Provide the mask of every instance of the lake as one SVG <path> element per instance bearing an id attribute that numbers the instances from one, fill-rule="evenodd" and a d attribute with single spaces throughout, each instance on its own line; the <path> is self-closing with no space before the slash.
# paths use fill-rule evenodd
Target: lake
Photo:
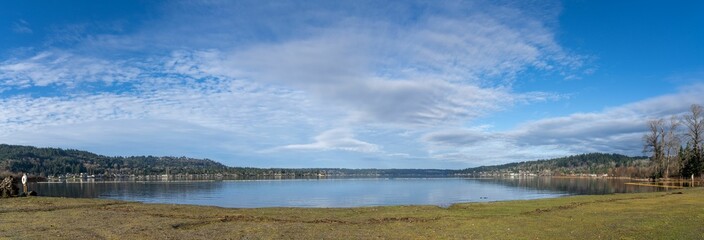
<path id="1" fill-rule="evenodd" d="M 31 183 L 28 187 L 43 196 L 98 198 L 157 203 L 205 205 L 236 208 L 281 207 L 347 207 L 401 205 L 429 205 L 448 206 L 454 203 L 469 202 L 480 202 L 550 198 L 571 195 L 660 191 L 653 187 L 626 185 L 629 180 L 593 178 L 563 178 L 533 177 L 531 178 L 506 178 L 484 179 L 460 178 L 353 178 L 319 179 L 255 180 L 171 181 L 96 181 Z"/>

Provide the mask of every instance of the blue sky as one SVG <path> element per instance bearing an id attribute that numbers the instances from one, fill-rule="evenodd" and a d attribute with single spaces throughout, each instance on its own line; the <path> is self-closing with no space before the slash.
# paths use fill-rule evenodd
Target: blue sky
<path id="1" fill-rule="evenodd" d="M 426 168 L 461 168 L 596 152 L 642 155 L 641 139 L 647 120 L 685 113 L 691 103 L 704 104 L 704 4 L 700 1 L 407 1 L 30 1 L 2 2 L 0 12 L 0 143 L 81 149 L 107 155 L 162 155 L 210 158 L 232 166 L 273 167 Z"/>

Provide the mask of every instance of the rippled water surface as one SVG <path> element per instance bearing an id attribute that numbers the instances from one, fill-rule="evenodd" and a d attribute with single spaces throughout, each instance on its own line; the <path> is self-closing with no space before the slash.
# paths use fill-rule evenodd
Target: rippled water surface
<path id="1" fill-rule="evenodd" d="M 206 205 L 240 208 L 269 207 L 344 207 L 398 205 L 430 205 L 447 206 L 454 203 L 465 202 L 478 202 L 546 198 L 580 194 L 600 194 L 657 191 L 657 188 L 640 186 L 627 185 L 625 180 L 590 178 L 535 178 L 476 179 L 454 178 L 393 178 L 327 179 L 257 180 L 191 181 L 102 181 L 32 183 L 29 187 L 45 196 L 58 196 L 115 199 L 155 203 L 168 203 Z"/>

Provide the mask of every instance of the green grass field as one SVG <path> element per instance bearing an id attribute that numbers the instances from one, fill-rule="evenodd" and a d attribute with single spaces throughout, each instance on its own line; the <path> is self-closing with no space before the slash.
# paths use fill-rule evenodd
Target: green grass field
<path id="1" fill-rule="evenodd" d="M 297 208 L 232 209 L 200 206 L 157 204 L 147 204 L 106 200 L 39 197 L 0 199 L 0 238 L 23 239 L 215 239 L 451 239 L 704 239 L 704 188 L 695 188 L 668 192 L 567 197 L 537 200 L 457 204 L 447 208 L 431 206 L 403 206 L 323 209 Z"/>

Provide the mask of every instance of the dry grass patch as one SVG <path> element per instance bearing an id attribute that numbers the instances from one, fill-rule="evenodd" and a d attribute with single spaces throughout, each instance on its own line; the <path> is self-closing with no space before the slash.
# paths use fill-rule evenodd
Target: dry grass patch
<path id="1" fill-rule="evenodd" d="M 0 238 L 101 239 L 280 239 L 455 239 L 459 238 L 492 239 L 563 239 L 567 238 L 586 239 L 609 238 L 642 239 L 662 238 L 677 239 L 700 239 L 704 237 L 704 189 L 679 189 L 674 192 L 670 192 L 567 197 L 537 200 L 457 204 L 447 208 L 431 206 L 405 206 L 313 209 L 309 208 L 282 208 L 234 209 L 200 206 L 138 203 L 107 200 L 36 197 L 5 199 L 0 200 Z"/>

